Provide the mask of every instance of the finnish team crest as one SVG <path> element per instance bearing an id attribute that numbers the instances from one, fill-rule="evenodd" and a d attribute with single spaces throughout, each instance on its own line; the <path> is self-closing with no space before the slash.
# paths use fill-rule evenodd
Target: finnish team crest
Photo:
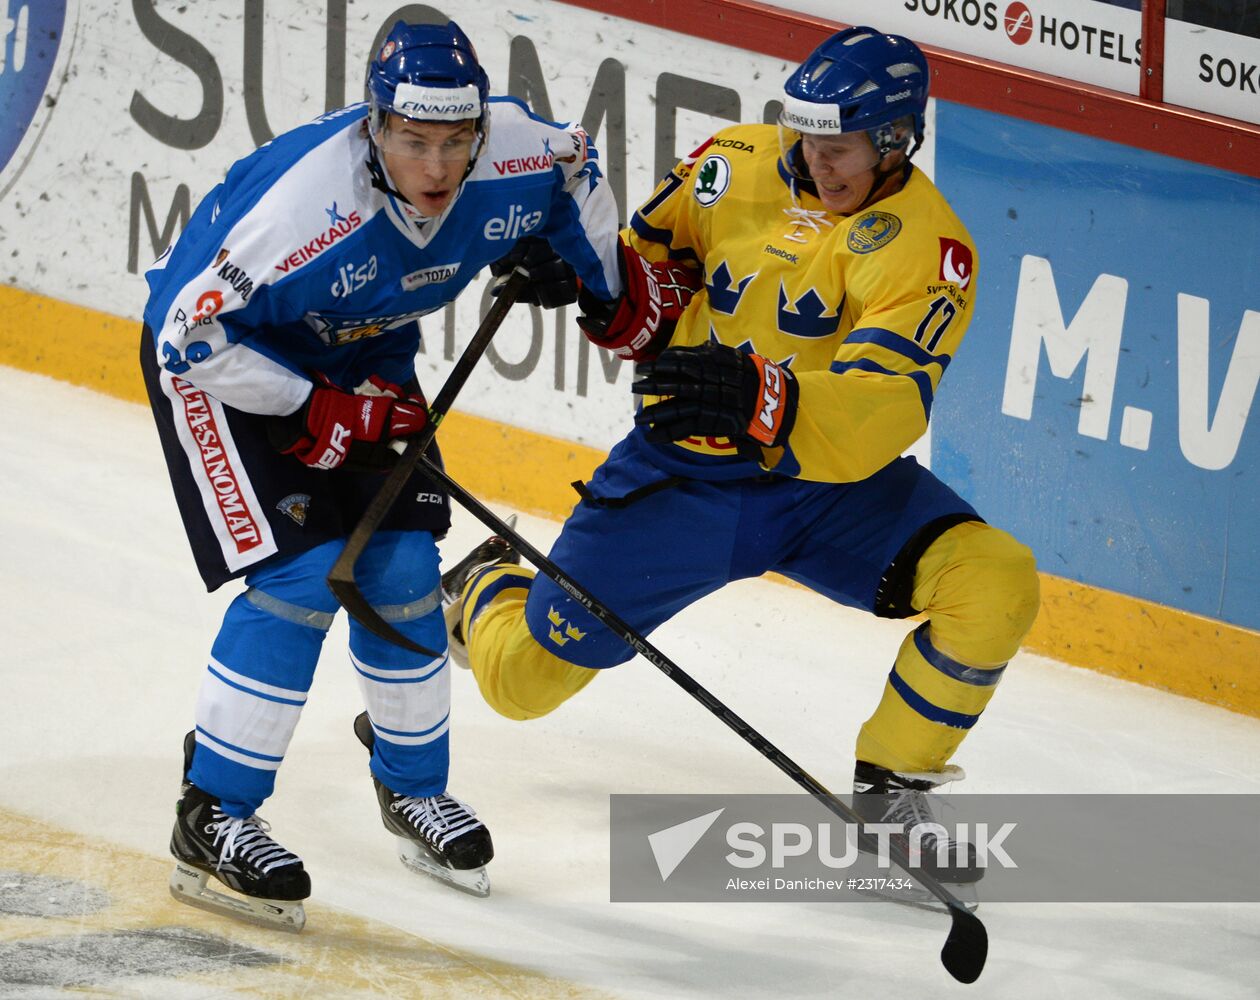
<path id="1" fill-rule="evenodd" d="M 730 164 L 725 156 L 718 154 L 710 154 L 701 164 L 697 173 L 693 193 L 698 203 L 704 207 L 710 207 L 724 195 L 730 184 L 731 174 Z"/>
<path id="2" fill-rule="evenodd" d="M 277 503 L 276 509 L 287 516 L 300 526 L 304 526 L 306 520 L 311 499 L 310 495 L 297 493 L 288 495 Z"/>
<path id="3" fill-rule="evenodd" d="M 902 221 L 893 214 L 881 211 L 870 211 L 856 219 L 851 226 L 847 238 L 847 246 L 853 253 L 864 254 L 877 250 L 891 242 L 899 233 L 902 227 Z"/>

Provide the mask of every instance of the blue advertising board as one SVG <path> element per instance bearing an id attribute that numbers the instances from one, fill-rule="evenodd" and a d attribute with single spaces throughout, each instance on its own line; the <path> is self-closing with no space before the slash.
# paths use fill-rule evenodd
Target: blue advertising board
<path id="1" fill-rule="evenodd" d="M 1041 571 L 1243 626 L 1260 630 L 1260 421 L 1255 404 L 1260 374 L 1260 180 L 956 104 L 938 101 L 936 180 L 977 240 L 980 254 L 976 316 L 933 409 L 932 467 L 991 520 L 1033 547 Z"/>
<path id="2" fill-rule="evenodd" d="M 6 168 L 21 144 L 43 100 L 63 37 L 66 9 L 66 0 L 35 0 L 25 3 L 0 0 L 0 173 Z"/>

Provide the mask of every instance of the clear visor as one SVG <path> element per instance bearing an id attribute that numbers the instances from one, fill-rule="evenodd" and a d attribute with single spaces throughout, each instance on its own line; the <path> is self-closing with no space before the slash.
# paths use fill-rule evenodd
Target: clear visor
<path id="1" fill-rule="evenodd" d="M 869 171 L 879 164 L 881 155 L 866 132 L 823 134 L 802 131 L 780 122 L 777 129 L 781 159 L 789 173 L 802 179 L 833 178 L 837 180 L 856 177 Z"/>
<path id="2" fill-rule="evenodd" d="M 421 160 L 427 159 L 443 163 L 467 163 L 475 157 L 481 147 L 482 135 L 476 128 L 476 121 L 472 119 L 455 122 L 416 121 L 388 112 L 372 115 L 372 137 L 379 149 L 392 155 Z"/>

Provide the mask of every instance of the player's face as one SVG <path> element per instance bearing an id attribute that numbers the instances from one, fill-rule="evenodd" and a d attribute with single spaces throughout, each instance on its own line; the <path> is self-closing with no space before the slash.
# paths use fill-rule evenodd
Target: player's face
<path id="1" fill-rule="evenodd" d="M 879 162 L 879 156 L 868 136 L 863 131 L 848 134 L 824 135 L 806 133 L 801 135 L 801 150 L 824 207 L 829 211 L 839 214 L 849 214 L 857 210 L 870 193 L 875 180 L 875 169 Z"/>
<path id="2" fill-rule="evenodd" d="M 471 157 L 476 137 L 474 122 L 419 122 L 391 114 L 384 130 L 378 140 L 386 167 L 397 188 L 408 201 L 423 214 L 431 217 L 439 215 L 449 204 L 463 178 Z"/>

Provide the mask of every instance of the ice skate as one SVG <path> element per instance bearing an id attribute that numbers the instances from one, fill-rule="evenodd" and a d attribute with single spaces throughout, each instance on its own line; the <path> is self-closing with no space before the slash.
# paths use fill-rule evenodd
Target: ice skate
<path id="1" fill-rule="evenodd" d="M 889 838 L 909 854 L 911 829 L 922 824 L 941 824 L 930 799 L 936 787 L 965 778 L 962 768 L 950 765 L 941 773 L 900 773 L 860 761 L 855 767 L 853 806 L 865 823 L 899 823 L 906 832 Z M 983 876 L 985 870 L 978 862 L 973 844 L 945 841 L 946 862 L 938 852 L 942 839 L 933 833 L 925 833 L 921 840 L 921 868 L 945 886 L 971 911 L 979 905 L 975 885 Z M 896 902 L 929 909 L 944 910 L 943 904 L 927 890 L 917 885 L 911 889 L 869 890 L 871 894 Z M 871 874 L 897 877 L 904 874 L 895 868 Z"/>
<path id="2" fill-rule="evenodd" d="M 171 851 L 178 861 L 168 884 L 173 898 L 192 906 L 259 925 L 295 933 L 303 929 L 306 915 L 301 901 L 310 895 L 310 880 L 300 859 L 269 837 L 266 825 L 257 815 L 244 819 L 229 816 L 220 809 L 220 800 L 185 781 L 171 841 Z M 234 893 L 223 892 L 207 884 L 211 875 Z"/>
<path id="3" fill-rule="evenodd" d="M 480 544 L 461 561 L 441 576 L 441 596 L 448 638 L 448 649 L 451 662 L 464 669 L 469 669 L 467 648 L 462 632 L 463 591 L 468 580 L 476 571 L 491 565 L 504 563 L 519 564 L 520 557 L 502 537 L 495 535 Z M 505 521 L 509 528 L 515 528 L 516 515 L 512 514 Z"/>
<path id="4" fill-rule="evenodd" d="M 493 857 L 493 847 L 489 831 L 468 806 L 446 793 L 428 797 L 414 797 L 395 794 L 373 776 L 384 827 L 398 839 L 399 860 L 410 870 L 433 877 L 460 890 L 479 897 L 489 896 L 490 883 L 484 867 Z M 357 738 L 370 750 L 374 747 L 375 736 L 367 714 L 363 713 L 355 719 L 354 728 Z"/>

